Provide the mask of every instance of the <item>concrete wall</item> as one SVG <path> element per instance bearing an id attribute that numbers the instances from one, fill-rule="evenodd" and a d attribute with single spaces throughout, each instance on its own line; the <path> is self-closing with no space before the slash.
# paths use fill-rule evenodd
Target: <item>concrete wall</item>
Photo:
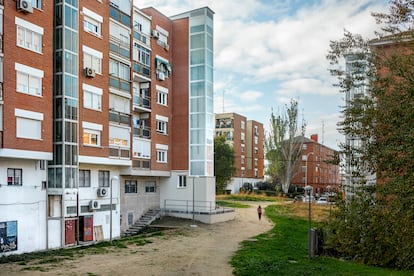
<path id="1" fill-rule="evenodd" d="M 46 170 L 40 170 L 38 160 L 24 160 L 0 158 L 0 222 L 17 221 L 17 250 L 3 253 L 0 250 L 0 255 L 14 254 L 46 249 L 46 189 L 42 189 L 42 181 L 46 181 Z M 17 168 L 22 169 L 22 186 L 7 186 L 7 168 Z"/>

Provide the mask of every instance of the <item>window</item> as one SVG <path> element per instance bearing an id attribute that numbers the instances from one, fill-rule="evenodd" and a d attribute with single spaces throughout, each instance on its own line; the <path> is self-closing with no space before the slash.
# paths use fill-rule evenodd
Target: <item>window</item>
<path id="1" fill-rule="evenodd" d="M 133 59 L 145 65 L 150 66 L 151 62 L 151 58 L 150 60 L 151 55 L 151 51 L 148 49 L 142 46 L 137 43 L 134 43 L 133 54 Z"/>
<path id="2" fill-rule="evenodd" d="M 109 126 L 109 144 L 111 145 L 125 147 L 129 147 L 130 143 L 130 129 L 126 127 Z"/>
<path id="3" fill-rule="evenodd" d="M 168 94 L 164 92 L 157 90 L 157 103 L 161 105 L 167 106 L 168 102 Z"/>
<path id="4" fill-rule="evenodd" d="M 245 157 L 243 156 L 241 156 L 241 164 L 245 164 Z"/>
<path id="5" fill-rule="evenodd" d="M 137 180 L 125 180 L 125 193 L 137 193 L 137 189 L 138 185 L 137 184 Z"/>
<path id="6" fill-rule="evenodd" d="M 102 98 L 103 90 L 99 88 L 84 84 L 83 85 L 83 104 L 85 108 L 101 111 L 102 109 Z"/>
<path id="7" fill-rule="evenodd" d="M 16 17 L 15 21 L 17 32 L 17 46 L 19 46 L 38 53 L 42 53 L 42 46 L 43 28 L 36 25 L 20 18 Z"/>
<path id="8" fill-rule="evenodd" d="M 79 170 L 79 187 L 91 187 L 90 174 L 91 173 L 90 170 Z"/>
<path id="9" fill-rule="evenodd" d="M 42 0 L 31 0 L 32 7 L 34 8 L 41 9 L 42 7 Z"/>
<path id="10" fill-rule="evenodd" d="M 245 129 L 245 121 L 241 121 L 241 129 Z"/>
<path id="11" fill-rule="evenodd" d="M 108 187 L 110 186 L 109 171 L 99 171 L 98 176 L 98 181 L 99 187 Z"/>
<path id="12" fill-rule="evenodd" d="M 156 183 L 151 181 L 152 182 L 146 182 L 145 185 L 145 192 L 148 193 L 155 193 L 156 191 Z"/>
<path id="13" fill-rule="evenodd" d="M 7 185 L 11 185 L 20 186 L 22 185 L 22 169 L 8 168 L 7 171 Z"/>
<path id="14" fill-rule="evenodd" d="M 102 74 L 102 58 L 103 56 L 101 52 L 95 50 L 85 46 L 83 46 L 83 68 L 90 68 L 94 69 L 96 74 Z"/>
<path id="15" fill-rule="evenodd" d="M 134 216 L 134 213 L 132 212 L 128 212 L 128 225 L 132 225 L 134 222 L 134 218 L 133 220 Z"/>
<path id="16" fill-rule="evenodd" d="M 88 129 L 84 129 L 83 132 L 83 143 L 84 145 L 93 146 L 99 146 L 100 144 L 100 132 L 98 131 Z"/>
<path id="17" fill-rule="evenodd" d="M 35 112 L 19 109 L 15 109 L 16 123 L 16 137 L 21 138 L 37 140 L 42 140 L 42 122 L 44 117 L 42 113 Z"/>
<path id="18" fill-rule="evenodd" d="M 303 150 L 306 150 L 307 148 L 307 144 L 303 144 L 302 147 Z"/>
<path id="19" fill-rule="evenodd" d="M 118 61 L 112 60 L 110 60 L 110 64 L 109 73 L 111 76 L 119 77 L 118 78 L 129 81 L 130 79 L 130 67 L 127 65 Z"/>
<path id="20" fill-rule="evenodd" d="M 42 96 L 42 79 L 44 75 L 43 71 L 21 64 L 15 63 L 16 77 L 16 91 L 19 92 L 28 94 L 36 96 Z"/>
<path id="21" fill-rule="evenodd" d="M 241 134 L 241 143 L 244 143 L 245 141 L 245 134 L 243 131 Z"/>
<path id="22" fill-rule="evenodd" d="M 111 40 L 121 43 L 121 44 L 129 49 L 130 43 L 130 30 L 120 24 L 110 21 L 109 29 L 110 35 Z"/>
<path id="23" fill-rule="evenodd" d="M 92 34 L 96 36 L 101 37 L 102 30 L 102 26 L 103 18 L 98 14 L 84 7 L 82 10 L 84 17 L 84 31 Z"/>
<path id="24" fill-rule="evenodd" d="M 244 153 L 245 152 L 245 148 L 242 144 L 241 148 L 241 152 Z"/>
<path id="25" fill-rule="evenodd" d="M 307 167 L 305 166 L 301 166 L 301 169 L 302 173 L 305 173 L 307 169 Z"/>
<path id="26" fill-rule="evenodd" d="M 157 128 L 156 129 L 157 132 L 161 134 L 167 134 L 167 122 L 161 121 L 157 121 L 156 124 Z"/>
<path id="27" fill-rule="evenodd" d="M 256 144 L 257 146 L 258 142 L 258 138 L 256 135 L 254 138 L 254 144 Z"/>
<path id="28" fill-rule="evenodd" d="M 167 151 L 165 150 L 157 150 L 156 153 L 157 158 L 157 162 L 164 163 L 168 162 L 167 161 Z"/>
<path id="29" fill-rule="evenodd" d="M 258 148 L 256 146 L 254 149 L 254 153 L 257 154 L 258 154 Z"/>
<path id="30" fill-rule="evenodd" d="M 101 144 L 101 131 L 103 130 L 103 126 L 99 124 L 92 123 L 86 122 L 82 122 L 83 132 L 83 143 L 84 145 L 93 146 L 100 146 Z"/>
<path id="31" fill-rule="evenodd" d="M 186 180 L 187 176 L 185 175 L 179 175 L 178 178 L 178 188 L 186 188 L 187 186 L 187 184 Z"/>

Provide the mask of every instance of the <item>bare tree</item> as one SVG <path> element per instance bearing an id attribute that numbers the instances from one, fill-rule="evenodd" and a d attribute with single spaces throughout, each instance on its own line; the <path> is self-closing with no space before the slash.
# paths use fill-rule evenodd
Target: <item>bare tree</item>
<path id="1" fill-rule="evenodd" d="M 297 170 L 302 152 L 303 138 L 306 125 L 303 120 L 299 127 L 298 114 L 298 102 L 291 98 L 290 106 L 286 106 L 286 112 L 275 116 L 272 110 L 270 121 L 270 129 L 265 139 L 266 158 L 269 162 L 267 170 L 267 174 L 272 178 L 275 183 L 280 183 L 282 187 L 283 192 L 288 193 L 292 178 Z"/>

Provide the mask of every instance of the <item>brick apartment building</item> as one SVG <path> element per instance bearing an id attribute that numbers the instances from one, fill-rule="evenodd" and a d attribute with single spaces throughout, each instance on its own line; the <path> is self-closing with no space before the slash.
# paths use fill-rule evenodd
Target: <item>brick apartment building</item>
<path id="1" fill-rule="evenodd" d="M 233 147 L 235 154 L 235 163 L 236 171 L 231 183 L 228 184 L 227 189 L 231 191 L 231 193 L 238 193 L 243 185 L 243 183 L 251 183 L 254 187 L 254 184 L 260 181 L 263 181 L 264 175 L 264 133 L 263 124 L 252 120 L 247 120 L 247 118 L 237 113 L 223 113 L 215 115 L 216 124 L 215 125 L 215 136 L 224 135 L 226 138 L 227 143 Z"/>
<path id="2" fill-rule="evenodd" d="M 118 237 L 145 212 L 151 208 L 168 209 L 172 201 L 186 207 L 196 202 L 208 202 L 209 206 L 215 206 L 215 192 L 213 146 L 213 12 L 207 7 L 168 17 L 153 8 L 141 9 L 124 0 L 84 0 L 50 1 L 30 0 L 0 1 L 0 193 L 0 236 L 4 244 L 0 252 L 20 253 L 68 246 Z M 203 210 L 207 207 L 200 204 L 196 207 Z M 196 184 L 196 195 L 191 199 Z"/>
<path id="3" fill-rule="evenodd" d="M 304 187 L 308 185 L 312 186 L 314 194 L 318 194 L 320 195 L 325 192 L 332 191 L 339 191 L 341 182 L 340 171 L 339 165 L 335 165 L 329 162 L 335 156 L 335 150 L 332 149 L 322 144 L 318 143 L 318 134 L 313 134 L 310 139 L 305 137 L 297 137 L 295 138 L 303 140 L 302 151 L 302 155 L 298 171 L 293 174 L 294 176 L 291 183 L 298 187 Z"/>

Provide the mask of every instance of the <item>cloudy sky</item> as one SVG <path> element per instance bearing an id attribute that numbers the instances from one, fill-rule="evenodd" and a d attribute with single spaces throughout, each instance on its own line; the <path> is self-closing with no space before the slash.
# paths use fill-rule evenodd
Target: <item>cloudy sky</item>
<path id="1" fill-rule="evenodd" d="M 319 134 L 319 141 L 332 148 L 338 149 L 338 143 L 344 140 L 337 130 L 340 113 L 340 108 L 343 104 L 343 97 L 333 85 L 335 81 L 328 73 L 329 64 L 325 57 L 329 49 L 329 41 L 341 39 L 344 30 L 361 34 L 368 38 L 374 37 L 374 30 L 379 30 L 370 12 L 384 12 L 388 10 L 388 0 L 215 0 L 134 0 L 139 8 L 153 6 L 165 15 L 170 16 L 201 7 L 208 6 L 215 12 L 214 22 L 215 56 L 215 112 L 235 112 L 262 123 L 267 127 L 272 109 L 276 112 L 283 111 L 291 98 L 298 100 L 301 113 L 307 123 L 306 135 Z"/>

